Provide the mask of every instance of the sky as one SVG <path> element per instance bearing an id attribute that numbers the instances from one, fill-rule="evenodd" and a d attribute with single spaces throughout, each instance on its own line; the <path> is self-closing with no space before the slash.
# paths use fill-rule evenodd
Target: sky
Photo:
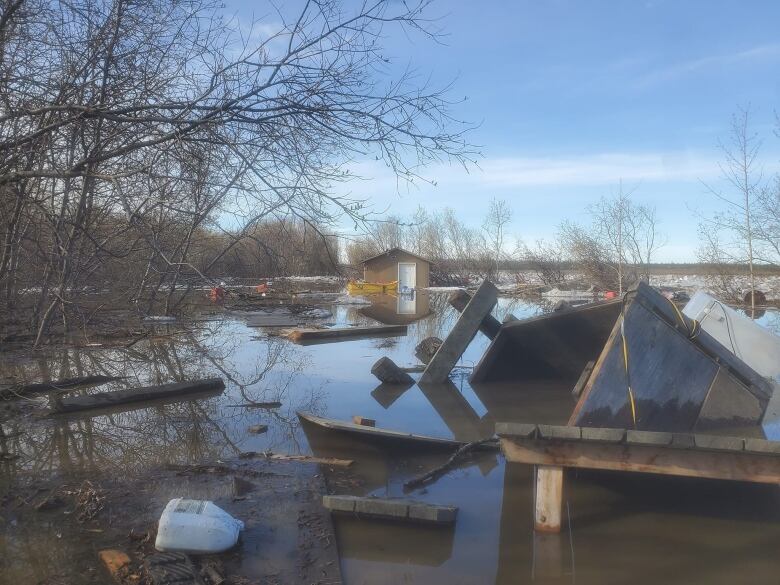
<path id="1" fill-rule="evenodd" d="M 507 200 L 515 211 L 507 233 L 531 243 L 539 238 L 550 238 L 563 220 L 588 222 L 586 207 L 604 195 L 616 194 L 620 180 L 636 202 L 655 206 L 668 244 L 658 253 L 658 261 L 696 261 L 698 219 L 718 208 L 706 185 L 720 186 L 720 140 L 727 141 L 731 116 L 740 107 L 750 107 L 752 129 L 764 139 L 760 161 L 767 175 L 780 170 L 780 139 L 775 134 L 780 106 L 780 1 L 667 0 L 626 1 L 610 0 L 484 1 L 437 0 L 429 11 L 445 35 L 439 44 L 401 31 L 387 31 L 384 50 L 393 68 L 411 67 L 434 84 L 452 84 L 452 99 L 466 98 L 453 109 L 456 117 L 476 125 L 468 139 L 482 152 L 478 166 L 467 170 L 445 164 L 431 166 L 421 173 L 436 186 L 422 183 L 400 188 L 390 172 L 372 162 L 355 163 L 355 171 L 370 179 L 347 187 L 353 195 L 369 197 L 376 208 L 409 216 L 420 204 L 432 211 L 452 206 L 473 228 L 480 225 L 492 197 Z M 229 0 L 226 8 L 243 17 L 261 15 L 250 0 Z"/>

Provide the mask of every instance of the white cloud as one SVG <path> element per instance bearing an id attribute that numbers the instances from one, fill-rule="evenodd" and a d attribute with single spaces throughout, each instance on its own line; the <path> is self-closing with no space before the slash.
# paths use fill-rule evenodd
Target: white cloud
<path id="1" fill-rule="evenodd" d="M 670 81 L 699 72 L 729 66 L 765 60 L 770 61 L 780 58 L 780 44 L 774 43 L 759 46 L 735 53 L 711 56 L 680 62 L 644 75 L 636 81 L 635 88 L 645 88 Z"/>
<path id="2" fill-rule="evenodd" d="M 687 182 L 716 177 L 720 172 L 717 159 L 686 151 L 631 153 L 602 153 L 590 155 L 574 155 L 551 157 L 512 157 L 490 158 L 481 161 L 478 168 L 472 168 L 468 172 L 459 166 L 442 164 L 430 167 L 423 171 L 423 176 L 437 183 L 441 189 L 457 185 L 473 187 L 478 184 L 491 188 L 509 188 L 555 186 L 585 186 L 614 185 L 620 180 L 646 183 L 659 182 Z M 395 189 L 395 177 L 386 169 L 373 161 L 355 165 L 352 170 L 375 185 L 391 182 Z"/>

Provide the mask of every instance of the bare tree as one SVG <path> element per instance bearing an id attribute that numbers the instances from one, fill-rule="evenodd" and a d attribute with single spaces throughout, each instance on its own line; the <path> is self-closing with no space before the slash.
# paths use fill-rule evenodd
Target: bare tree
<path id="1" fill-rule="evenodd" d="M 264 245 L 254 237 L 259 226 L 268 221 L 301 222 L 324 243 L 330 229 L 346 218 L 361 224 L 368 217 L 363 200 L 339 194 L 334 185 L 351 179 L 345 163 L 366 156 L 384 161 L 402 181 L 415 179 L 426 162 L 445 159 L 466 163 L 472 156 L 463 134 L 468 129 L 451 116 L 445 91 L 417 83 L 411 70 L 391 79 L 383 73 L 382 37 L 391 26 L 435 40 L 438 33 L 427 14 L 428 0 L 409 3 L 375 0 L 350 8 L 335 0 L 303 3 L 291 19 L 289 5 L 274 15 L 281 23 L 273 34 L 259 35 L 224 17 L 220 4 L 212 0 L 0 0 L 0 237 L 0 290 L 5 308 L 17 305 L 40 342 L 56 321 L 68 329 L 86 286 L 117 289 L 116 302 L 162 291 L 163 311 L 175 308 L 178 291 L 186 292 L 192 279 L 209 280 L 223 258 L 244 241 Z M 221 246 L 198 260 L 193 256 L 206 242 Z M 21 294 L 25 289 L 38 291 L 34 298 Z"/>
<path id="2" fill-rule="evenodd" d="M 725 160 L 720 165 L 725 190 L 706 183 L 707 192 L 723 205 L 723 209 L 702 220 L 699 231 L 701 242 L 699 253 L 700 260 L 718 267 L 719 283 L 726 294 L 733 294 L 733 280 L 723 273 L 723 266 L 747 263 L 749 274 L 751 309 L 755 311 L 755 263 L 760 259 L 764 262 L 771 262 L 778 258 L 774 244 L 778 234 L 776 230 L 779 224 L 774 220 L 777 195 L 777 189 L 766 182 L 758 160 L 762 145 L 761 139 L 750 128 L 750 107 L 741 108 L 732 116 L 729 140 L 718 144 Z"/>
<path id="3" fill-rule="evenodd" d="M 498 273 L 501 260 L 505 257 L 504 245 L 505 243 L 505 230 L 507 225 L 511 222 L 512 216 L 512 209 L 506 200 L 500 200 L 493 198 L 490 202 L 488 212 L 483 222 L 482 228 L 488 243 L 489 249 L 493 257 L 494 266 L 495 273 Z"/>
<path id="4" fill-rule="evenodd" d="M 665 243 L 665 238 L 659 233 L 657 217 L 655 208 L 635 203 L 630 198 L 630 194 L 623 191 L 622 182 L 617 194 L 609 198 L 605 197 L 587 209 L 592 219 L 591 225 L 586 227 L 570 222 L 564 222 L 559 229 L 558 238 L 570 261 L 584 273 L 587 278 L 600 286 L 617 289 L 621 293 L 631 284 L 641 280 L 650 281 L 650 266 L 655 254 Z"/>

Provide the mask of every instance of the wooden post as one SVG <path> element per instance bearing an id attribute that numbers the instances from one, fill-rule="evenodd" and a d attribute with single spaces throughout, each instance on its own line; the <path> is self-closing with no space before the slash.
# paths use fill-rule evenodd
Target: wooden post
<path id="1" fill-rule="evenodd" d="M 559 532 L 561 527 L 562 510 L 563 474 L 563 468 L 558 466 L 538 465 L 536 469 L 536 478 L 534 510 L 534 529 L 541 532 Z"/>
<path id="2" fill-rule="evenodd" d="M 475 336 L 485 316 L 489 314 L 497 302 L 498 289 L 489 281 L 485 280 L 468 303 L 445 340 L 427 366 L 418 382 L 435 384 L 445 382 L 448 378 L 450 372 Z"/>

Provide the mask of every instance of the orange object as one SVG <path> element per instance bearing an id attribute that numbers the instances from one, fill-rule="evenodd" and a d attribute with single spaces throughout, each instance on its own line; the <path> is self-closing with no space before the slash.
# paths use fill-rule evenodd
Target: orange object
<path id="1" fill-rule="evenodd" d="M 268 285 L 265 283 L 261 283 L 255 287 L 255 292 L 260 293 L 264 293 L 268 292 Z"/>
<path id="2" fill-rule="evenodd" d="M 107 549 L 99 551 L 99 557 L 115 581 L 122 583 L 123 571 L 130 563 L 130 558 L 124 552 L 114 549 Z"/>
<path id="3" fill-rule="evenodd" d="M 212 302 L 219 303 L 224 302 L 226 292 L 224 288 L 220 286 L 216 286 L 218 287 L 214 287 L 210 290 L 209 297 Z"/>
<path id="4" fill-rule="evenodd" d="M 617 298 L 618 294 L 614 291 L 605 291 L 604 296 L 604 298 L 609 300 Z"/>

